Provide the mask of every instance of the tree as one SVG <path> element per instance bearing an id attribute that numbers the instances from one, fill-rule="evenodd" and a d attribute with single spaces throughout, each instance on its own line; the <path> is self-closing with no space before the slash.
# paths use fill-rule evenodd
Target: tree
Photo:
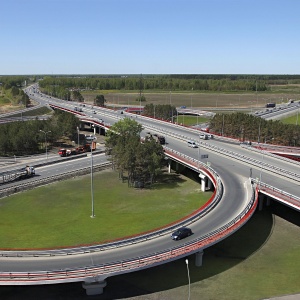
<path id="1" fill-rule="evenodd" d="M 28 95 L 22 90 L 19 91 L 21 91 L 21 95 L 22 95 L 21 99 L 22 105 L 23 103 L 26 108 L 30 103 L 30 99 Z"/>
<path id="2" fill-rule="evenodd" d="M 128 184 L 133 185 L 136 181 L 143 186 L 145 182 L 152 182 L 156 175 L 158 175 L 162 166 L 164 155 L 163 148 L 159 143 L 155 142 L 153 138 L 146 138 L 143 144 L 141 141 L 140 134 L 143 128 L 140 124 L 130 118 L 126 118 L 121 120 L 113 125 L 108 132 L 106 143 L 106 153 L 111 155 L 111 159 L 115 168 L 119 170 L 120 177 L 122 177 L 125 170 L 128 174 Z"/>
<path id="3" fill-rule="evenodd" d="M 74 101 L 83 102 L 84 100 L 84 99 L 80 92 L 78 91 L 73 91 L 72 94 L 72 98 Z"/>
<path id="4" fill-rule="evenodd" d="M 105 100 L 104 95 L 97 95 L 94 100 L 94 105 L 100 106 L 103 107 L 105 102 L 106 102 L 106 98 Z"/>
<path id="5" fill-rule="evenodd" d="M 144 95 L 141 95 L 135 99 L 137 100 L 135 101 L 144 102 L 146 101 L 146 99 Z"/>

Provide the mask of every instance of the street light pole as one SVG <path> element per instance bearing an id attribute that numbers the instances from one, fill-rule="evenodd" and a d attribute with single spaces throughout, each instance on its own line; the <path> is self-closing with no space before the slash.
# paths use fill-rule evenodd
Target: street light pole
<path id="1" fill-rule="evenodd" d="M 42 130 L 39 130 L 39 131 L 44 133 L 45 135 L 45 142 L 46 156 L 46 160 L 48 160 L 48 156 L 47 145 L 47 134 L 52 132 L 50 131 L 48 131 L 46 132 Z"/>
<path id="2" fill-rule="evenodd" d="M 78 145 L 78 149 L 79 147 L 79 127 L 77 125 L 77 130 L 78 140 L 78 144 L 77 142 Z"/>
<path id="3" fill-rule="evenodd" d="M 187 266 L 187 270 L 188 276 L 189 287 L 188 300 L 190 299 L 190 279 L 189 270 L 188 263 L 188 259 L 185 260 Z"/>
<path id="4" fill-rule="evenodd" d="M 93 151 L 92 153 L 93 149 L 93 139 L 91 142 L 91 193 L 92 209 L 92 213 L 91 218 L 94 218 L 95 217 L 94 210 L 94 199 L 93 182 Z M 91 136 L 90 136 L 91 138 L 93 137 Z"/>

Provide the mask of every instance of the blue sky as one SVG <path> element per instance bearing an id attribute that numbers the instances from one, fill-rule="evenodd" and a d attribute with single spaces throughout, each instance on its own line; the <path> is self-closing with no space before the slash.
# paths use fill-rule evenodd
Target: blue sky
<path id="1" fill-rule="evenodd" d="M 0 55 L 0 75 L 30 74 L 299 74 L 300 62 L 300 20 L 299 16 L 300 0 L 8 0 L 0 0 L 0 21 L 1 34 Z"/>

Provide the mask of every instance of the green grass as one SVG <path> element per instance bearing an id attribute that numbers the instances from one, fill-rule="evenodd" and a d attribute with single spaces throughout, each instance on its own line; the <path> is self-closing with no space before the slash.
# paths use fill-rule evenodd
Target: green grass
<path id="1" fill-rule="evenodd" d="M 287 124 L 300 125 L 300 117 L 297 113 L 294 115 L 290 116 L 286 118 L 281 119 L 280 121 L 285 124 Z"/>
<path id="2" fill-rule="evenodd" d="M 205 123 L 209 122 L 210 118 L 200 117 L 187 115 L 179 115 L 178 118 L 175 118 L 174 122 L 177 122 L 178 124 L 182 124 L 186 126 L 191 126 L 203 123 Z"/>
<path id="3" fill-rule="evenodd" d="M 90 176 L 79 177 L 74 179 L 55 183 L 6 198 L 0 199 L 0 248 L 49 248 L 62 246 L 72 246 L 107 241 L 133 235 L 160 227 L 175 221 L 191 213 L 205 203 L 211 197 L 211 192 L 201 193 L 199 184 L 192 180 L 177 174 L 164 175 L 164 182 L 155 184 L 152 189 L 140 189 L 128 188 L 126 182 L 122 183 L 118 178 L 118 174 L 110 171 L 105 171 L 94 175 L 94 196 L 95 218 L 90 218 L 91 212 L 91 199 Z"/>

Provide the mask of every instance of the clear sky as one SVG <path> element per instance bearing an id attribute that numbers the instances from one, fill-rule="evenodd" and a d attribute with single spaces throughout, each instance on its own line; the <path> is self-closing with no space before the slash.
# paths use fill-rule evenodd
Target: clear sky
<path id="1" fill-rule="evenodd" d="M 5 75 L 30 74 L 300 74 L 300 0 L 294 0 L 0 0 L 0 74 Z"/>

